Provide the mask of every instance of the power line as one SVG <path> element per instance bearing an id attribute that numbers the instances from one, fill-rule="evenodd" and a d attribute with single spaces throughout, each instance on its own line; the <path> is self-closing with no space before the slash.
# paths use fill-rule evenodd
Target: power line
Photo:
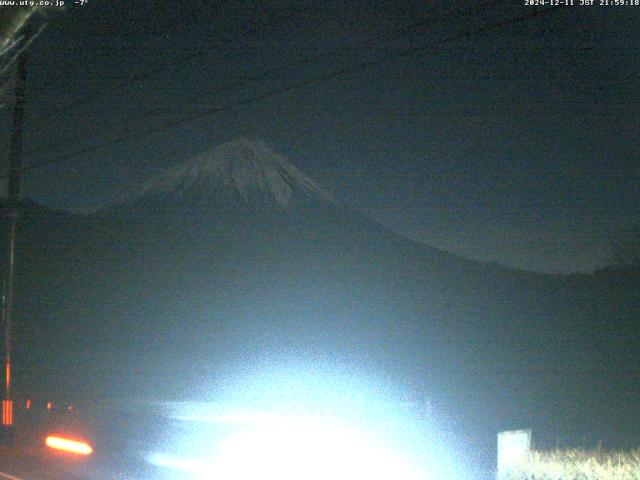
<path id="1" fill-rule="evenodd" d="M 327 58 L 335 57 L 344 53 L 360 50 L 370 46 L 374 42 L 391 38 L 428 25 L 467 14 L 495 4 L 498 0 L 490 0 L 463 11 L 457 10 L 451 10 L 442 15 L 428 16 L 404 26 L 392 32 L 374 35 L 349 45 L 340 46 L 318 54 L 301 58 L 293 62 L 247 76 L 239 81 L 215 86 L 185 99 L 183 103 L 190 103 L 201 99 L 204 95 L 208 96 L 217 93 L 239 90 L 253 83 L 259 83 L 279 73 L 289 71 L 294 68 L 312 65 L 320 62 Z M 119 125 L 127 127 L 132 123 L 162 112 L 158 109 L 143 111 L 141 115 L 125 118 Z M 50 144 L 26 151 L 27 155 L 37 155 L 47 151 L 51 148 Z"/>
<path id="2" fill-rule="evenodd" d="M 451 11 L 441 16 L 427 16 L 420 20 L 405 26 L 391 33 L 375 35 L 350 45 L 338 47 L 316 55 L 303 57 L 291 63 L 273 68 L 230 83 L 215 86 L 200 94 L 194 95 L 184 100 L 185 103 L 191 103 L 198 100 L 204 95 L 210 95 L 216 93 L 238 90 L 251 83 L 261 82 L 281 72 L 319 62 L 326 58 L 334 57 L 342 53 L 359 50 L 368 47 L 371 43 L 388 37 L 406 33 L 410 30 L 426 25 L 434 21 L 445 20 L 446 18 L 459 16 L 460 14 L 477 11 L 481 8 L 497 3 L 497 0 L 489 0 L 482 4 L 478 4 L 464 10 Z M 147 118 L 158 113 L 158 108 L 132 118 L 128 117 L 119 124 L 126 127 L 134 122 Z M 37 155 L 49 151 L 51 144 L 26 151 L 27 155 Z"/>
<path id="3" fill-rule="evenodd" d="M 274 75 L 297 67 L 311 65 L 326 58 L 335 57 L 341 54 L 349 52 L 357 51 L 369 46 L 376 41 L 385 40 L 400 35 L 405 34 L 411 30 L 426 26 L 434 22 L 442 21 L 450 18 L 459 16 L 463 13 L 458 10 L 452 10 L 443 15 L 437 16 L 429 16 L 402 27 L 390 33 L 378 34 L 349 45 L 340 46 L 322 53 L 316 55 L 304 57 L 288 64 L 277 67 L 255 74 L 250 75 L 233 84 L 217 86 L 207 90 L 200 94 L 188 98 L 184 101 L 189 102 L 201 99 L 202 95 L 212 95 L 210 94 L 241 88 L 249 82 L 256 83 L 268 79 Z M 480 4 L 475 5 L 468 11 L 475 11 L 483 7 L 495 4 L 497 0 L 491 0 Z"/>
<path id="4" fill-rule="evenodd" d="M 101 55 L 92 57 L 92 64 L 97 64 L 102 62 L 110 57 L 114 54 L 114 49 L 107 47 L 103 47 L 106 54 Z M 185 19 L 181 16 L 177 16 L 164 24 L 160 25 L 160 30 L 167 30 L 172 28 L 181 23 Z M 47 80 L 49 83 L 54 81 L 68 77 L 70 72 L 67 70 L 61 72 L 57 75 L 50 77 Z M 84 64 L 83 67 L 88 68 L 86 64 Z M 145 48 L 149 48 L 146 45 Z"/>
<path id="5" fill-rule="evenodd" d="M 122 135 L 111 140 L 95 145 L 57 156 L 51 159 L 39 162 L 23 167 L 23 171 L 30 171 L 41 167 L 66 161 L 135 139 L 141 138 L 164 130 L 172 128 L 233 109 L 251 104 L 306 87 L 321 82 L 357 72 L 381 64 L 393 62 L 427 50 L 434 47 L 467 39 L 474 35 L 488 32 L 528 20 L 556 11 L 559 7 L 552 7 L 546 9 L 533 11 L 516 17 L 512 17 L 474 30 L 465 30 L 435 43 L 409 48 L 395 54 L 381 57 L 377 59 L 361 62 L 304 80 L 232 103 L 225 105 L 211 108 L 195 114 L 142 130 L 135 133 Z"/>
<path id="6" fill-rule="evenodd" d="M 310 6 L 302 9 L 295 10 L 291 13 L 270 20 L 260 26 L 247 29 L 235 38 L 225 39 L 211 46 L 206 50 L 199 49 L 192 53 L 181 58 L 174 62 L 162 64 L 144 72 L 136 74 L 124 80 L 111 85 L 99 93 L 102 94 L 116 92 L 124 87 L 136 82 L 153 78 L 167 69 L 183 65 L 194 59 L 207 54 L 212 50 L 223 48 L 231 41 L 237 41 L 259 32 L 261 29 L 275 25 L 282 22 L 287 21 L 296 16 L 317 8 L 333 0 L 319 0 Z M 88 103 L 92 100 L 92 94 L 82 96 L 82 97 L 61 107 L 53 109 L 33 119 L 32 122 L 36 124 L 64 112 L 67 112 Z"/>

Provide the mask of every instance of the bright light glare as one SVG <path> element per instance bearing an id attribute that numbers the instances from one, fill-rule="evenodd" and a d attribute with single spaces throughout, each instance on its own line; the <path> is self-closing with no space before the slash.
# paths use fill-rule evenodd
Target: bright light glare
<path id="1" fill-rule="evenodd" d="M 50 448 L 80 455 L 90 455 L 93 451 L 92 447 L 88 444 L 84 442 L 56 436 L 48 436 L 45 441 L 46 445 Z"/>
<path id="2" fill-rule="evenodd" d="M 181 478 L 192 480 L 219 478 L 223 480 L 351 480 L 361 478 L 369 480 L 448 480 L 468 477 L 458 451 L 449 447 L 447 433 L 440 430 L 433 419 L 403 407 L 390 386 L 370 379 L 365 375 L 340 370 L 336 364 L 309 367 L 302 364 L 268 364 L 239 376 L 236 382 L 229 382 L 208 402 L 164 402 L 160 404 L 168 421 L 165 436 L 158 449 L 145 456 L 151 464 L 172 470 Z"/>
<path id="3" fill-rule="evenodd" d="M 298 480 L 302 478 L 313 480 L 351 480 L 355 478 L 410 480 L 425 479 L 424 475 L 419 475 L 400 455 L 383 448 L 361 434 L 335 425 L 326 425 L 322 420 L 296 419 L 284 419 L 278 422 L 267 422 L 242 431 L 222 442 L 215 456 L 206 462 L 154 454 L 150 460 L 155 464 L 182 470 L 197 478 L 219 478 L 227 480 L 253 480 L 257 478 L 268 480 Z"/>

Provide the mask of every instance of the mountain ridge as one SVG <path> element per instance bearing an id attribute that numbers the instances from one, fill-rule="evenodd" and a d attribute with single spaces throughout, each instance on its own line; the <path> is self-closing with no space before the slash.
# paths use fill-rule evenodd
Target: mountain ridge
<path id="1" fill-rule="evenodd" d="M 204 209 L 196 204 L 191 216 L 169 210 L 173 197 L 162 191 L 141 208 L 133 203 L 130 210 L 64 215 L 22 214 L 17 245 L 16 306 L 16 365 L 24 366 L 17 376 L 16 389 L 45 391 L 94 391 L 96 395 L 137 392 L 141 395 L 188 395 L 201 382 L 224 375 L 224 366 L 252 365 L 277 355 L 312 361 L 322 357 L 370 370 L 425 392 L 476 426 L 479 448 L 493 443 L 495 432 L 512 424 L 538 425 L 549 436 L 561 431 L 579 431 L 581 423 L 554 426 L 549 411 L 574 411 L 584 397 L 598 393 L 600 403 L 620 397 L 597 428 L 604 439 L 615 438 L 621 425 L 636 425 L 637 405 L 631 403 L 635 391 L 625 391 L 624 383 L 610 384 L 638 365 L 626 362 L 624 371 L 615 369 L 636 350 L 640 276 L 615 272 L 574 276 L 534 273 L 473 261 L 407 238 L 347 206 L 333 204 L 312 192 L 310 208 L 294 199 L 282 206 L 271 196 L 245 199 L 241 196 L 205 198 Z M 600 372 L 586 383 L 574 370 Z M 610 342 L 612 354 L 604 358 L 601 345 Z M 6 218 L 0 236 L 6 241 Z M 585 405 L 579 419 L 591 413 Z M 224 208 L 230 204 L 256 208 Z M 558 384 L 571 387 L 558 392 Z M 171 187 L 192 185 L 174 182 Z"/>
<path id="2" fill-rule="evenodd" d="M 242 137 L 237 137 L 207 150 L 187 161 L 173 167 L 146 181 L 136 190 L 121 197 L 102 211 L 139 211 L 171 208 L 194 209 L 218 205 L 267 206 L 281 210 L 288 210 L 303 205 L 341 205 L 339 201 L 285 157 L 277 153 L 264 142 Z"/>

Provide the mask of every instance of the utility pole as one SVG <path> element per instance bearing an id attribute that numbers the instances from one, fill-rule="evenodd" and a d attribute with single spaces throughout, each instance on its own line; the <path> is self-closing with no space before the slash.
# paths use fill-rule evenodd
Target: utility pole
<path id="1" fill-rule="evenodd" d="M 2 438 L 5 443 L 12 443 L 14 436 L 14 404 L 12 394 L 12 321 L 14 289 L 16 234 L 20 203 L 20 182 L 22 147 L 23 117 L 24 117 L 26 69 L 26 50 L 18 60 L 15 77 L 14 103 L 13 116 L 13 130 L 10 142 L 7 211 L 7 216 L 9 221 L 7 259 L 5 270 L 5 278 L 3 296 L 2 314 L 4 330 L 4 357 L 5 374 L 4 397 L 2 401 Z M 29 34 L 25 33 L 27 42 Z"/>

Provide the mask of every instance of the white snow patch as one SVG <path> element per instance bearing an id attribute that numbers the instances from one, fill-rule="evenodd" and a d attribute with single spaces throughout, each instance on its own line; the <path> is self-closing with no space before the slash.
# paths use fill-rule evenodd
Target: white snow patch
<path id="1" fill-rule="evenodd" d="M 167 202 L 174 202 L 188 197 L 192 202 L 202 205 L 209 203 L 214 199 L 240 197 L 245 203 L 257 198 L 284 208 L 290 207 L 293 195 L 297 194 L 307 199 L 330 204 L 338 203 L 332 196 L 292 164 L 289 160 L 275 152 L 262 141 L 254 141 L 241 137 L 217 146 L 185 163 L 172 168 L 161 175 L 144 183 L 139 190 L 120 199 L 115 205 L 133 204 L 147 197 L 166 198 Z"/>

